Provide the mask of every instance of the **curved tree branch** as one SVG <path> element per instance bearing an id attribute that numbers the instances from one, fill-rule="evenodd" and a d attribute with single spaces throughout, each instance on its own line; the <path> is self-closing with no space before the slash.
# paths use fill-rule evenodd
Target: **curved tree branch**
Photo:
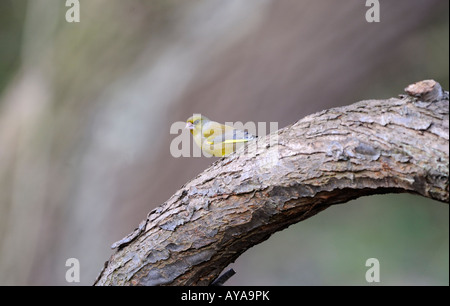
<path id="1" fill-rule="evenodd" d="M 326 110 L 306 117 L 296 123 L 250 144 L 246 148 L 218 161 L 180 189 L 166 202 L 152 211 L 133 233 L 113 245 L 119 249 L 105 265 L 95 284 L 100 285 L 207 285 L 212 283 L 223 269 L 250 247 L 269 238 L 273 233 L 312 216 L 334 204 L 343 203 L 361 196 L 388 193 L 412 193 L 443 202 L 449 201 L 449 105 L 448 92 L 443 92 L 438 82 L 427 80 L 406 87 L 407 95 L 386 100 L 367 100 L 343 107 Z"/>

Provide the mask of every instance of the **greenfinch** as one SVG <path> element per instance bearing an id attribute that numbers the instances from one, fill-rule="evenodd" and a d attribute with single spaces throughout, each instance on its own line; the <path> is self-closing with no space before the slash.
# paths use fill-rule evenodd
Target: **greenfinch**
<path id="1" fill-rule="evenodd" d="M 209 120 L 208 118 L 199 114 L 195 114 L 195 115 L 187 119 L 186 129 L 187 127 L 193 135 L 195 143 L 205 152 L 217 157 L 227 156 L 249 141 L 257 138 L 246 131 L 241 130 Z"/>

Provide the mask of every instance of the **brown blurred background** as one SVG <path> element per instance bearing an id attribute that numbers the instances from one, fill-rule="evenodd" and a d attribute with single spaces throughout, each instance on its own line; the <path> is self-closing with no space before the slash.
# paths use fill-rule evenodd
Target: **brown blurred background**
<path id="1" fill-rule="evenodd" d="M 66 258 L 78 258 L 81 265 L 81 284 L 90 286 L 112 252 L 109 246 L 133 230 L 149 211 L 169 198 L 176 190 L 216 160 L 211 158 L 172 158 L 168 147 L 175 136 L 168 133 L 172 123 L 183 120 L 195 113 L 201 113 L 217 121 L 267 122 L 276 121 L 281 128 L 317 111 L 370 98 L 386 98 L 399 95 L 407 84 L 432 77 L 449 90 L 449 2 L 444 0 L 417 0 L 381 1 L 381 23 L 368 23 L 365 19 L 367 8 L 363 0 L 330 1 L 292 0 L 129 0 L 81 0 L 81 23 L 66 23 L 64 0 L 0 0 L 0 285 L 65 285 Z M 363 198 L 348 204 L 331 207 L 313 218 L 292 226 L 245 253 L 232 266 L 238 273 L 226 284 L 235 285 L 365 285 L 366 259 L 375 257 L 381 262 L 381 285 L 449 285 L 449 205 L 410 195 L 388 195 Z"/>

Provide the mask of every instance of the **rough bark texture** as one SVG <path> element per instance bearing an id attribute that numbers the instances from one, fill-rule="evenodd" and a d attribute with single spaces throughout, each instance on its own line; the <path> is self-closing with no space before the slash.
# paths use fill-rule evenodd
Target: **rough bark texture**
<path id="1" fill-rule="evenodd" d="M 408 95 L 390 99 L 362 101 L 348 106 L 326 110 L 306 117 L 294 124 L 248 145 L 246 149 L 219 160 L 180 189 L 166 202 L 152 211 L 133 233 L 113 245 L 118 250 L 105 265 L 95 284 L 100 285 L 210 285 L 223 269 L 250 247 L 269 238 L 273 233 L 312 216 L 334 204 L 343 203 L 361 196 L 377 194 L 408 192 L 445 202 L 449 199 L 449 111 L 448 92 L 443 92 L 439 84 L 433 81 L 423 81 L 406 89 Z"/>

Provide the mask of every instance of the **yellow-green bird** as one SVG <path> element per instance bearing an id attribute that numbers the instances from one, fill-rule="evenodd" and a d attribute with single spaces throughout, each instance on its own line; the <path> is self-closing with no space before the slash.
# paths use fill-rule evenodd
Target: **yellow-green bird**
<path id="1" fill-rule="evenodd" d="M 210 120 L 204 116 L 197 114 L 187 119 L 186 129 L 187 127 L 193 135 L 195 143 L 205 152 L 217 157 L 227 156 L 238 149 L 242 145 L 254 139 L 257 137 L 245 131 L 241 130 Z"/>

